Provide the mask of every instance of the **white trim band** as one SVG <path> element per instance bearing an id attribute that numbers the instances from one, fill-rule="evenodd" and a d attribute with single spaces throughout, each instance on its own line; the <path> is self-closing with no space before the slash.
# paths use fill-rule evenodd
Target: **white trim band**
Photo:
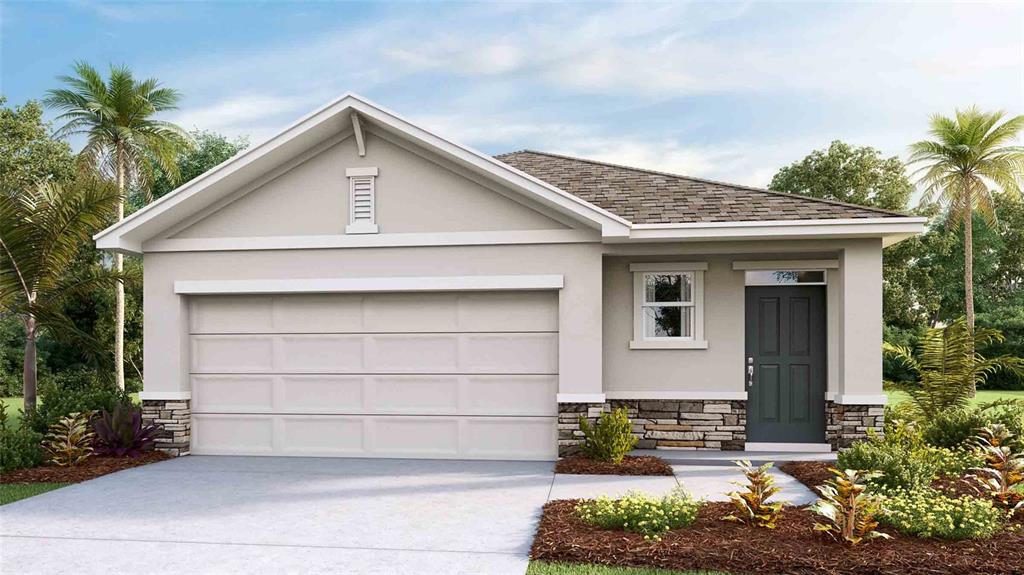
<path id="1" fill-rule="evenodd" d="M 604 403 L 606 400 L 606 395 L 601 393 L 559 393 L 556 397 L 557 403 Z"/>
<path id="2" fill-rule="evenodd" d="M 503 276 L 374 277 L 368 278 L 224 280 L 175 281 L 174 293 L 182 295 L 246 294 L 307 293 L 390 292 L 473 291 L 514 290 L 540 290 L 561 289 L 564 285 L 563 275 L 509 275 Z"/>
<path id="3" fill-rule="evenodd" d="M 747 395 L 746 391 L 737 392 L 715 391 L 663 391 L 657 390 L 641 391 L 619 390 L 609 390 L 605 392 L 606 399 L 627 400 L 747 400 Z"/>
<path id="4" fill-rule="evenodd" d="M 675 338 L 661 338 L 663 339 L 633 340 L 629 341 L 629 349 L 634 350 L 661 350 L 682 349 L 701 350 L 708 349 L 708 342 L 705 340 L 686 340 Z"/>
<path id="5" fill-rule="evenodd" d="M 174 401 L 191 400 L 191 391 L 141 391 L 139 394 L 140 400 Z"/>
<path id="6" fill-rule="evenodd" d="M 629 267 L 630 272 L 665 272 L 688 271 L 706 271 L 708 268 L 708 262 L 652 262 L 650 263 L 632 263 Z"/>
<path id="7" fill-rule="evenodd" d="M 846 405 L 886 405 L 888 400 L 886 394 L 876 395 L 868 395 L 836 394 L 833 400 L 835 404 Z"/>
<path id="8" fill-rule="evenodd" d="M 833 260 L 772 260 L 750 261 L 734 261 L 732 265 L 732 270 L 750 270 L 754 271 L 775 270 L 802 270 L 825 269 L 837 269 L 840 267 L 839 260 Z"/>

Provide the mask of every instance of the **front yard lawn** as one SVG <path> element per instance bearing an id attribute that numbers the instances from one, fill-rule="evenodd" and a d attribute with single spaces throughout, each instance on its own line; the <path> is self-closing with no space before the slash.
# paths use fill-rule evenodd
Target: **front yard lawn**
<path id="1" fill-rule="evenodd" d="M 69 483 L 5 483 L 0 485 L 0 505 L 5 505 L 9 503 L 37 495 L 69 485 Z"/>
<path id="2" fill-rule="evenodd" d="M 979 390 L 974 398 L 971 399 L 971 404 L 974 405 L 991 402 L 1003 399 L 1018 400 L 1024 400 L 1024 391 L 1010 390 Z M 909 401 L 909 395 L 901 391 L 891 390 L 885 392 L 888 397 L 889 405 L 893 405 Z"/>
<path id="3" fill-rule="evenodd" d="M 526 575 L 729 575 L 725 573 L 699 571 L 676 571 L 646 568 L 612 567 L 589 564 L 578 564 L 552 563 L 540 561 L 532 561 L 529 565 Z"/>

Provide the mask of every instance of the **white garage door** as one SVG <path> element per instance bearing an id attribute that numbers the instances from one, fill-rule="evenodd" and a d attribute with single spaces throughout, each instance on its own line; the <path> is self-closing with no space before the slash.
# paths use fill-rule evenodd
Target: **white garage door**
<path id="1" fill-rule="evenodd" d="M 552 459 L 556 458 L 557 328 L 557 297 L 555 292 L 498 292 L 488 293 L 343 294 L 267 296 L 201 296 L 190 299 L 192 411 L 192 453 L 221 454 L 494 459 Z"/>

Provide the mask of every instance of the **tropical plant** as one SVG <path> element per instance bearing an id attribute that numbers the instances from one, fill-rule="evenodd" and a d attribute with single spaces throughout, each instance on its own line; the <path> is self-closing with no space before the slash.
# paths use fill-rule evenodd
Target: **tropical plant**
<path id="1" fill-rule="evenodd" d="M 21 319 L 25 332 L 23 375 L 25 412 L 32 412 L 36 405 L 37 367 L 36 342 L 42 330 L 48 330 L 52 336 L 95 346 L 95 340 L 77 328 L 62 310 L 62 303 L 73 295 L 116 283 L 123 275 L 98 268 L 83 276 L 68 276 L 66 271 L 76 257 L 80 246 L 107 222 L 120 201 L 119 193 L 85 174 L 64 186 L 49 181 L 25 190 L 0 190 L 0 306 L 8 313 Z"/>
<path id="2" fill-rule="evenodd" d="M 592 424 L 584 417 L 579 417 L 579 427 L 584 436 L 584 441 L 581 445 L 581 449 L 587 456 L 603 461 L 608 461 L 614 464 L 619 464 L 628 453 L 636 444 L 638 440 L 632 433 L 632 424 L 629 419 L 625 408 L 617 408 L 609 412 L 602 412 L 596 423 Z"/>
<path id="3" fill-rule="evenodd" d="M 117 389 L 112 380 L 100 380 L 85 370 L 69 370 L 53 376 L 46 376 L 40 379 L 38 391 L 39 403 L 34 411 L 27 413 L 21 425 L 30 427 L 40 433 L 46 433 L 53 424 L 69 414 L 77 412 L 99 413 L 105 410 L 112 411 L 120 404 L 132 404 L 132 399 L 129 393 Z"/>
<path id="4" fill-rule="evenodd" d="M 1024 454 L 1012 433 L 1003 425 L 994 424 L 980 430 L 977 442 L 979 450 L 985 461 L 984 467 L 975 468 L 971 470 L 973 478 L 978 485 L 979 491 L 991 497 L 1003 506 L 1016 509 L 1024 507 L 1024 496 L 1018 490 L 1020 486 L 1024 486 Z"/>
<path id="5" fill-rule="evenodd" d="M 81 154 L 101 173 L 108 175 L 116 182 L 119 198 L 123 198 L 127 188 L 147 189 L 146 184 L 151 177 L 150 162 L 154 162 L 174 179 L 177 173 L 176 154 L 189 143 L 187 134 L 175 124 L 153 118 L 157 113 L 175 109 L 180 96 L 176 90 L 162 87 L 156 79 L 137 81 L 127 66 L 111 66 L 109 80 L 104 80 L 98 71 L 87 63 L 79 62 L 74 65 L 74 75 L 59 78 L 67 87 L 49 91 L 44 103 L 62 112 L 57 121 L 64 124 L 57 133 L 62 136 L 85 135 L 86 142 Z M 124 285 L 119 281 L 116 285 L 115 377 L 118 387 L 124 390 Z M 117 252 L 114 256 L 114 271 L 123 272 L 123 255 Z M 124 218 L 124 202 L 120 199 L 115 207 L 118 221 Z"/>
<path id="6" fill-rule="evenodd" d="M 933 415 L 921 424 L 924 439 L 929 445 L 953 449 L 971 448 L 980 429 L 994 423 L 1003 424 L 1008 430 L 1019 438 L 1024 434 L 1024 401 L 1006 399 L 960 409 L 950 409 Z"/>
<path id="7" fill-rule="evenodd" d="M 871 479 L 877 473 L 852 470 L 841 471 L 832 467 L 833 478 L 816 488 L 822 497 L 810 506 L 811 510 L 827 520 L 827 523 L 816 523 L 814 529 L 828 534 L 835 539 L 854 545 L 866 540 L 880 537 L 889 538 L 887 534 L 877 531 L 878 517 L 882 511 L 882 498 L 867 492 L 866 481 Z"/>
<path id="8" fill-rule="evenodd" d="M 44 438 L 43 445 L 49 456 L 49 461 L 55 465 L 65 467 L 77 465 L 92 455 L 95 434 L 90 428 L 91 413 L 71 413 L 51 426 L 48 433 Z"/>
<path id="9" fill-rule="evenodd" d="M 750 461 L 743 460 L 734 462 L 741 468 L 746 478 L 746 483 L 733 482 L 745 491 L 735 491 L 728 494 L 735 509 L 733 513 L 723 518 L 726 520 L 769 529 L 774 529 L 780 519 L 783 505 L 781 502 L 767 502 L 770 498 L 777 494 L 780 490 L 775 484 L 774 478 L 769 471 L 774 464 L 770 462 L 754 469 Z"/>
<path id="10" fill-rule="evenodd" d="M 920 340 L 917 354 L 910 348 L 883 343 L 884 352 L 891 357 L 896 358 L 917 375 L 918 379 L 916 385 L 906 386 L 905 390 L 910 396 L 916 408 L 925 419 L 950 410 L 965 408 L 979 383 L 983 383 L 990 374 L 998 370 L 1007 370 L 1024 376 L 1024 359 L 1007 356 L 984 358 L 976 348 L 1004 340 L 1002 334 L 996 330 L 985 328 L 972 329 L 963 317 L 946 326 L 929 329 Z"/>
<path id="11" fill-rule="evenodd" d="M 964 283 L 966 323 L 972 332 L 975 326 L 973 263 L 973 214 L 976 210 L 990 225 L 995 223 L 994 194 L 1001 192 L 1015 198 L 1020 196 L 1021 179 L 1024 174 L 1024 147 L 1012 145 L 1024 128 L 1024 114 L 1004 120 L 1005 112 L 984 112 L 972 107 L 965 110 L 956 110 L 953 118 L 937 115 L 931 116 L 930 140 L 919 141 L 910 146 L 910 164 L 923 165 L 917 172 L 925 189 L 925 202 L 936 200 L 948 208 L 949 222 L 964 227 Z"/>
<path id="12" fill-rule="evenodd" d="M 891 494 L 885 499 L 883 521 L 902 533 L 919 537 L 933 537 L 952 540 L 988 538 L 1002 530 L 1007 518 L 1007 513 L 993 505 L 991 501 L 979 499 L 965 495 L 957 498 L 951 497 L 932 489 L 920 489 L 911 491 L 898 491 Z"/>
<path id="13" fill-rule="evenodd" d="M 7 406 L 0 401 L 0 472 L 7 472 L 17 469 L 37 466 L 43 462 L 45 454 L 41 446 L 42 435 L 28 427 L 11 424 L 6 410 Z"/>
<path id="14" fill-rule="evenodd" d="M 837 465 L 840 469 L 860 471 L 866 474 L 860 479 L 868 484 L 872 491 L 880 491 L 885 492 L 901 488 L 910 490 L 928 487 L 943 468 L 945 461 L 930 449 L 923 441 L 919 427 L 915 424 L 896 420 L 887 425 L 885 434 L 870 433 L 867 441 L 860 441 L 841 451 L 837 457 Z"/>
<path id="15" fill-rule="evenodd" d="M 153 446 L 161 428 L 153 424 L 142 425 L 141 409 L 134 406 L 121 404 L 114 408 L 113 413 L 105 411 L 95 420 L 94 425 L 96 433 L 96 453 L 104 455 L 138 457 L 145 451 L 150 450 Z"/>
<path id="16" fill-rule="evenodd" d="M 614 499 L 604 496 L 591 500 L 583 500 L 575 508 L 577 515 L 585 522 L 606 529 L 620 529 L 643 534 L 645 539 L 659 540 L 664 532 L 693 524 L 703 502 L 694 498 L 682 486 L 678 486 L 671 492 L 659 499 L 639 492 L 631 492 L 620 498 Z"/>

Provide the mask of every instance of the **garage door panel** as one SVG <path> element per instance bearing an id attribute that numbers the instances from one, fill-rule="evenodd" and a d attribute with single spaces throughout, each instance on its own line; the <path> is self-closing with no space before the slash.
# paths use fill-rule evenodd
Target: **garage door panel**
<path id="1" fill-rule="evenodd" d="M 368 411 L 377 413 L 394 414 L 412 414 L 417 413 L 450 415 L 459 413 L 460 378 L 456 376 L 384 376 L 367 378 L 371 390 L 370 394 L 371 398 Z"/>
<path id="2" fill-rule="evenodd" d="M 207 415 L 193 414 L 192 429 L 192 451 L 201 454 L 237 454 L 270 455 L 274 454 L 274 417 L 269 415 Z"/>
<path id="3" fill-rule="evenodd" d="M 365 421 L 359 417 L 315 416 L 284 416 L 279 418 L 281 431 L 278 452 L 289 454 L 332 455 L 362 455 L 365 451 L 364 441 L 365 429 Z"/>
<path id="4" fill-rule="evenodd" d="M 366 331 L 363 326 L 363 300 L 365 296 L 357 294 L 311 294 L 299 296 L 267 296 L 273 303 L 273 333 L 350 333 Z"/>
<path id="5" fill-rule="evenodd" d="M 557 334 L 539 333 L 537 334 L 480 334 L 464 338 L 460 355 L 465 373 L 519 373 L 552 374 L 557 373 L 558 367 L 557 344 Z"/>
<path id="6" fill-rule="evenodd" d="M 370 349 L 372 355 L 369 359 L 369 371 L 375 373 L 459 373 L 461 367 L 459 363 L 459 334 L 375 334 L 366 337 L 372 342 Z"/>
<path id="7" fill-rule="evenodd" d="M 459 296 L 455 294 L 375 294 L 365 298 L 363 304 L 364 325 L 362 331 L 369 332 L 454 332 L 463 331 L 459 325 L 457 309 Z"/>
<path id="8" fill-rule="evenodd" d="M 191 377 L 192 391 L 192 410 L 198 413 L 209 412 L 232 413 L 274 412 L 275 404 L 274 397 L 276 385 L 274 376 L 258 374 L 218 375 L 195 375 Z"/>
<path id="9" fill-rule="evenodd" d="M 276 407 L 277 411 L 292 413 L 363 413 L 365 404 L 365 376 L 331 375 L 284 375 L 275 378 L 277 389 L 276 396 L 278 400 Z"/>
<path id="10" fill-rule="evenodd" d="M 527 419 L 495 418 L 470 418 L 465 421 L 463 454 L 471 458 L 504 459 L 513 459 L 543 457 L 554 459 L 557 455 L 557 430 L 550 420 L 542 418 Z"/>
<path id="11" fill-rule="evenodd" d="M 358 335 L 334 334 L 318 334 L 314 335 L 288 335 L 274 336 L 274 371 L 280 373 L 354 373 L 365 372 L 365 337 Z"/>
<path id="12" fill-rule="evenodd" d="M 378 417 L 369 419 L 371 448 L 374 453 L 383 456 L 453 457 L 459 455 L 459 419 L 454 417 L 428 417 Z"/>
<path id="13" fill-rule="evenodd" d="M 459 413 L 483 415 L 512 415 L 557 416 L 557 405 L 552 399 L 557 394 L 558 378 L 553 375 L 493 375 L 491 376 L 466 376 L 462 378 L 460 409 Z"/>
<path id="14" fill-rule="evenodd" d="M 271 298 L 264 296 L 209 296 L 192 299 L 190 306 L 190 332 L 194 334 L 211 333 L 270 333 L 273 327 Z"/>
<path id="15" fill-rule="evenodd" d="M 501 326 L 501 331 L 558 331 L 558 316 L 557 295 L 553 292 L 510 292 L 508 293 L 470 293 L 460 295 L 458 302 L 458 331 L 469 332 L 482 332 L 495 331 L 495 326 Z"/>
<path id="16" fill-rule="evenodd" d="M 272 336 L 236 335 L 198 335 L 192 337 L 191 369 L 193 373 L 240 373 L 269 372 L 273 371 L 274 355 L 274 342 Z"/>

